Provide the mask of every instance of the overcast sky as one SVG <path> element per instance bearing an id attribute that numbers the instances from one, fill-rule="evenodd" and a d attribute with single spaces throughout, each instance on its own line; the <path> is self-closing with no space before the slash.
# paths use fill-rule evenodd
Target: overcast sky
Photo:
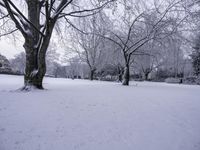
<path id="1" fill-rule="evenodd" d="M 1 40 L 0 38 L 0 54 L 4 55 L 5 56 L 9 59 L 12 58 L 17 54 L 23 51 L 24 51 L 23 44 L 24 43 L 19 42 L 15 42 L 18 44 L 14 44 L 14 42 L 9 40 L 9 39 L 2 38 Z"/>
<path id="2" fill-rule="evenodd" d="M 23 44 L 23 38 L 19 37 L 17 37 L 21 39 L 17 39 L 15 43 L 14 43 L 12 39 L 9 40 L 9 38 L 4 38 L 4 37 L 0 39 L 0 54 L 1 54 L 5 56 L 9 59 L 14 57 L 17 54 L 23 51 L 24 51 Z M 123 11 L 118 6 L 117 10 L 118 14 L 117 15 L 115 11 L 115 14 L 116 16 L 121 15 Z M 107 15 L 111 16 L 113 15 L 111 10 L 107 11 L 109 10 L 106 11 Z M 64 48 L 56 48 L 60 50 L 57 51 L 63 53 L 60 49 L 66 49 Z M 148 3 L 152 5 L 150 2 L 152 0 L 149 0 Z M 22 10 L 24 10 L 24 7 L 22 7 Z M 159 2 L 159 0 L 155 1 L 158 2 Z M 20 2 L 19 0 L 17 1 Z M 138 0 L 134 0 L 136 1 Z M 53 36 L 52 38 L 54 38 Z M 146 4 L 146 1 L 145 2 Z"/>

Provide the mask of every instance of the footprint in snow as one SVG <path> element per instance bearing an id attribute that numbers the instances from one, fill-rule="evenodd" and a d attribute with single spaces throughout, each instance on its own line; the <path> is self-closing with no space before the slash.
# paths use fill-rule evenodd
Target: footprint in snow
<path id="1" fill-rule="evenodd" d="M 3 132 L 7 129 L 4 128 L 1 128 L 0 131 Z"/>

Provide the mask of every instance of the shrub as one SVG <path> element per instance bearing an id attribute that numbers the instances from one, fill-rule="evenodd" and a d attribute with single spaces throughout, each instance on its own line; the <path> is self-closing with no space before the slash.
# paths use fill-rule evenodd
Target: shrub
<path id="1" fill-rule="evenodd" d="M 196 84 L 197 77 L 191 76 L 192 77 L 187 77 L 183 79 L 183 83 L 186 84 L 191 84 L 189 85 L 194 84 Z"/>
<path id="2" fill-rule="evenodd" d="M 164 82 L 169 83 L 181 83 L 181 79 L 177 78 L 168 78 L 164 80 L 166 81 Z"/>
<path id="3" fill-rule="evenodd" d="M 199 75 L 196 79 L 196 84 L 199 85 L 200 85 L 200 77 Z"/>

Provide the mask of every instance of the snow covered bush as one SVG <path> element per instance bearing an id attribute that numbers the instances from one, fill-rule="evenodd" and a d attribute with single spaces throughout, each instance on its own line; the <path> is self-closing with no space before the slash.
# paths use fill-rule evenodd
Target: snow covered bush
<path id="1" fill-rule="evenodd" d="M 193 84 L 197 84 L 196 83 L 197 78 L 194 76 L 190 76 L 192 77 L 187 77 L 183 79 L 183 83 L 186 84 L 191 84 L 189 85 Z"/>
<path id="2" fill-rule="evenodd" d="M 200 85 L 200 77 L 199 75 L 196 79 L 196 84 L 199 85 Z"/>
<path id="3" fill-rule="evenodd" d="M 6 57 L 1 55 L 0 56 L 0 73 L 11 73 L 12 71 L 11 66 L 10 68 L 10 63 Z"/>
<path id="4" fill-rule="evenodd" d="M 181 81 L 181 79 L 177 78 L 169 78 L 165 79 L 165 82 L 168 83 L 180 83 Z"/>
<path id="5" fill-rule="evenodd" d="M 26 56 L 25 52 L 22 52 L 20 53 L 13 58 L 14 59 L 9 60 L 10 62 L 11 67 L 13 71 L 18 73 L 19 74 L 24 74 L 25 70 L 25 67 L 26 63 L 25 65 Z"/>

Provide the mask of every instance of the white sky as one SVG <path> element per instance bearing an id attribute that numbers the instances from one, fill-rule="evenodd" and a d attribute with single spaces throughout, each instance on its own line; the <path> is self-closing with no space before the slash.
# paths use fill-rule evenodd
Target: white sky
<path id="1" fill-rule="evenodd" d="M 23 44 L 23 40 L 22 40 L 23 38 L 18 37 L 20 38 L 15 41 L 17 42 L 13 42 L 13 41 L 11 38 L 9 41 L 9 38 L 3 38 L 5 37 L 1 38 L 0 39 L 0 54 L 1 54 L 5 56 L 9 59 L 13 58 L 16 54 L 18 54 L 23 51 L 24 51 Z M 62 54 L 63 53 L 65 52 L 62 52 L 62 48 L 58 48 L 58 52 Z M 112 16 L 112 12 L 106 11 L 110 16 Z M 121 14 L 121 12 L 119 10 L 119 7 L 118 10 L 119 12 L 118 13 Z"/>
<path id="2" fill-rule="evenodd" d="M 4 55 L 5 56 L 9 59 L 14 58 L 15 55 L 20 53 L 20 52 L 24 51 L 23 44 L 22 42 L 18 42 L 18 41 L 15 43 L 12 41 L 8 39 L 3 38 L 1 39 L 0 40 L 0 54 Z"/>

